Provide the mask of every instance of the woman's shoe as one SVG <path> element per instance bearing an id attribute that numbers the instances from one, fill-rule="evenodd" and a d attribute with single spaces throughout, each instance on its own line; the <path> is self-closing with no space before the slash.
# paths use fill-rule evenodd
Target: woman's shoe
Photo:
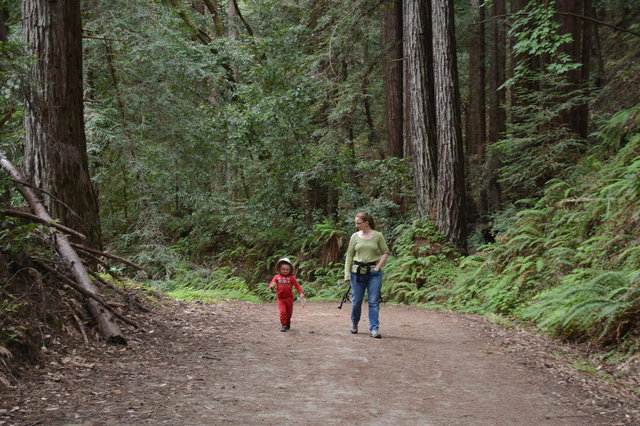
<path id="1" fill-rule="evenodd" d="M 378 329 L 374 329 L 370 331 L 370 337 L 377 338 L 381 338 L 381 334 L 379 333 Z"/>
<path id="2" fill-rule="evenodd" d="M 350 332 L 353 334 L 357 334 L 358 332 L 358 324 L 356 323 L 352 323 L 352 325 L 350 329 Z"/>

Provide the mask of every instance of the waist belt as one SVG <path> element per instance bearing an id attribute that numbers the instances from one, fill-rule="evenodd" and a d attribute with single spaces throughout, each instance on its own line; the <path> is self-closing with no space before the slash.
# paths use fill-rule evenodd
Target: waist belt
<path id="1" fill-rule="evenodd" d="M 356 274 L 361 275 L 363 274 L 366 275 L 370 273 L 372 267 L 374 267 L 378 262 L 376 261 L 367 263 L 354 261 L 354 264 L 358 266 L 357 267 Z M 363 267 L 365 270 L 365 272 L 362 272 Z"/>

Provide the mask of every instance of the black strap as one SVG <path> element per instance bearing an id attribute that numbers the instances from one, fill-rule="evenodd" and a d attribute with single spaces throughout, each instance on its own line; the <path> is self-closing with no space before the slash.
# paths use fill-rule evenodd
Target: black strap
<path id="1" fill-rule="evenodd" d="M 357 267 L 356 274 L 361 275 L 363 274 L 362 272 L 362 268 L 366 268 L 366 272 L 364 272 L 364 275 L 366 275 L 370 274 L 371 268 L 375 266 L 378 262 L 377 261 L 368 263 L 362 262 L 354 261 L 354 264 L 358 266 Z"/>

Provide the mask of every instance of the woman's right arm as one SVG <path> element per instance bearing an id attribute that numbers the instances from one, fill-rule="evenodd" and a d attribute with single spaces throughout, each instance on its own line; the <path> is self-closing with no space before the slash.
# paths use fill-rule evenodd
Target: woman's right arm
<path id="1" fill-rule="evenodd" d="M 352 266 L 353 262 L 353 258 L 355 253 L 355 237 L 354 239 L 355 233 L 351 237 L 348 248 L 347 248 L 345 265 L 344 274 L 344 280 L 349 281 L 350 279 Z"/>

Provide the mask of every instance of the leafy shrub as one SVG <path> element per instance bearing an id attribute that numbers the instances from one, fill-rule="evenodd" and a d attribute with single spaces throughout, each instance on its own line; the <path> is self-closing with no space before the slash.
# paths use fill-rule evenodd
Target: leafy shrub
<path id="1" fill-rule="evenodd" d="M 632 110 L 615 114 L 595 135 L 600 139 L 564 179 L 553 179 L 547 182 L 541 199 L 521 202 L 512 227 L 497 237 L 497 241 L 461 262 L 462 272 L 450 294 L 449 305 L 461 310 L 509 315 L 528 321 L 553 334 L 576 340 L 588 340 L 619 344 L 632 335 L 630 331 L 638 327 L 638 271 L 640 267 L 639 237 L 636 230 L 640 228 L 640 133 L 628 131 L 638 128 L 638 121 L 630 121 L 640 106 Z M 611 150 L 609 146 L 617 146 L 619 150 Z"/>

